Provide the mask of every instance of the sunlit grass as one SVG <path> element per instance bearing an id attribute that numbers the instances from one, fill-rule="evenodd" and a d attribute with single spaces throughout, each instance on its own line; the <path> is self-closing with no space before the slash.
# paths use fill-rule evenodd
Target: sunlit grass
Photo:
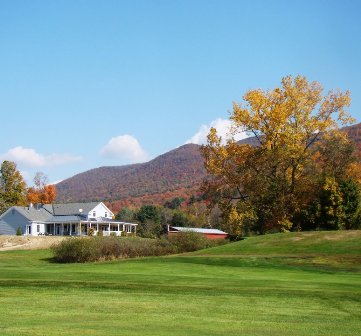
<path id="1" fill-rule="evenodd" d="M 361 328 L 361 272 L 356 251 L 361 242 L 360 236 L 356 233 L 353 238 L 341 240 L 334 236 L 334 241 L 338 241 L 338 247 L 321 248 L 315 246 L 325 244 L 322 236 L 335 233 L 317 233 L 317 236 L 306 236 L 313 241 L 297 247 L 290 245 L 300 234 L 275 235 L 251 238 L 245 241 L 193 254 L 164 257 L 132 259 L 100 263 L 78 264 L 58 264 L 51 262 L 51 251 L 16 251 L 0 253 L 0 335 L 296 335 L 358 335 Z M 287 247 L 293 251 L 287 256 Z M 347 266 L 341 261 L 348 259 Z"/>

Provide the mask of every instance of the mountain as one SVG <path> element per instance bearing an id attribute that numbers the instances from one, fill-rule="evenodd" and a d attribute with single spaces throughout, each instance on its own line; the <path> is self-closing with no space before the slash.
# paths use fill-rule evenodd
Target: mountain
<path id="1" fill-rule="evenodd" d="M 157 157 L 149 162 L 122 166 L 112 166 L 96 168 L 76 175 L 57 184 L 58 202 L 105 201 L 116 211 L 123 205 L 162 204 L 175 197 L 189 198 L 191 194 L 197 194 L 200 184 L 206 176 L 202 158 L 199 150 L 200 146 L 193 144 L 187 144 Z M 357 148 L 361 153 L 361 123 L 347 127 L 342 130 L 348 133 L 349 138 L 355 142 Z M 239 141 L 244 144 L 257 145 L 257 140 L 253 137 Z"/>
<path id="2" fill-rule="evenodd" d="M 103 200 L 112 203 L 113 209 L 129 203 L 135 205 L 155 203 L 160 204 L 175 197 L 189 197 L 192 193 L 196 193 L 200 184 L 206 175 L 199 149 L 199 145 L 191 144 L 187 144 L 157 157 L 150 161 L 145 163 L 122 166 L 113 166 L 96 168 L 76 175 L 57 184 L 58 202 L 92 201 L 99 200 Z"/>

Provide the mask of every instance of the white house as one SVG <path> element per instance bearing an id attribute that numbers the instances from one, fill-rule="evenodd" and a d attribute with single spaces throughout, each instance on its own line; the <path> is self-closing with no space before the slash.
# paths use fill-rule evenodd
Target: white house
<path id="1" fill-rule="evenodd" d="M 24 235 L 34 236 L 43 235 L 62 235 L 77 236 L 88 235 L 91 230 L 95 236 L 100 232 L 105 236 L 114 235 L 118 236 L 125 235 L 129 233 L 136 233 L 137 224 L 113 220 L 114 214 L 101 202 L 91 202 L 89 203 L 48 204 L 41 204 L 31 205 L 27 207 L 13 206 L 0 216 L 0 235 L 15 235 L 18 229 Z"/>

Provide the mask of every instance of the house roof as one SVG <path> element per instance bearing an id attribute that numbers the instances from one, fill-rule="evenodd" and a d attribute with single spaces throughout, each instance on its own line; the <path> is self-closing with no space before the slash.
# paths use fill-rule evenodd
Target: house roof
<path id="1" fill-rule="evenodd" d="M 88 213 L 96 207 L 100 202 L 90 202 L 86 203 L 77 203 L 57 204 L 52 204 L 52 206 L 53 214 L 57 216 L 74 215 L 78 215 L 81 213 L 86 214 Z M 78 210 L 82 210 L 81 212 Z"/>
<path id="2" fill-rule="evenodd" d="M 170 230 L 171 232 L 173 228 L 175 231 L 186 232 L 194 232 L 206 234 L 223 234 L 221 235 L 227 234 L 227 233 L 217 229 L 196 228 L 184 227 L 172 227 L 174 226 L 170 227 Z"/>
<path id="3" fill-rule="evenodd" d="M 14 207 L 9 209 L 15 209 L 22 215 L 26 218 L 31 221 L 45 221 L 51 217 L 51 214 L 47 211 L 42 208 L 37 209 L 33 207 L 29 207 L 14 206 Z"/>
<path id="4" fill-rule="evenodd" d="M 68 216 L 51 216 L 47 221 L 47 222 L 54 223 L 74 222 L 78 222 L 85 219 L 84 218 L 83 216 L 70 215 L 66 215 Z"/>
<path id="5" fill-rule="evenodd" d="M 15 210 L 23 216 L 30 221 L 49 222 L 71 222 L 85 220 L 87 214 L 95 208 L 100 202 L 89 202 L 87 203 L 79 203 L 57 204 L 37 204 L 33 206 L 21 207 L 23 206 L 14 206 L 7 210 L 7 212 Z M 103 218 L 98 220 L 103 221 L 110 222 L 112 218 Z M 3 217 L 4 213 L 0 218 Z M 81 212 L 78 210 L 82 210 Z"/>

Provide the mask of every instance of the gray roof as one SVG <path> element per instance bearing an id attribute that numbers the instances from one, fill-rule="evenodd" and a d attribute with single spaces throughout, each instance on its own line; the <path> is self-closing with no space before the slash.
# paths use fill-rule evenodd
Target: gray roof
<path id="1" fill-rule="evenodd" d="M 79 211 L 81 208 L 83 214 L 87 214 L 88 213 L 96 207 L 100 202 L 89 202 L 87 203 L 78 203 L 58 204 L 52 204 L 53 214 L 56 215 L 62 216 L 67 215 L 79 215 L 80 211 Z"/>
<path id="2" fill-rule="evenodd" d="M 81 216 L 70 215 L 66 216 L 52 216 L 46 221 L 48 222 L 53 223 L 57 223 L 74 222 L 78 222 L 85 219 Z"/>
<path id="3" fill-rule="evenodd" d="M 102 217 L 87 219 L 88 213 L 94 209 L 100 202 L 91 202 L 87 203 L 80 203 L 58 204 L 37 204 L 33 206 L 24 207 L 18 206 L 14 206 L 7 210 L 6 213 L 10 211 L 16 211 L 26 218 L 28 221 L 35 222 L 60 223 L 65 223 L 85 221 L 92 220 L 90 221 L 105 223 L 128 224 L 135 224 L 131 223 L 126 223 L 114 220 L 108 217 Z M 4 213 L 0 218 L 1 218 L 6 214 Z M 78 211 L 82 208 L 82 212 Z"/>
<path id="4" fill-rule="evenodd" d="M 53 214 L 53 208 L 52 204 L 43 204 L 42 207 L 50 213 Z"/>
<path id="5" fill-rule="evenodd" d="M 12 208 L 14 208 L 22 215 L 26 218 L 31 221 L 45 221 L 52 216 L 51 215 L 51 214 L 42 208 L 37 209 L 33 207 L 27 207 L 15 206 Z"/>
<path id="6" fill-rule="evenodd" d="M 173 229 L 177 231 L 184 232 L 194 232 L 208 234 L 227 234 L 227 233 L 217 229 L 196 228 L 184 227 L 177 227 L 171 226 L 170 228 L 170 232 Z"/>

